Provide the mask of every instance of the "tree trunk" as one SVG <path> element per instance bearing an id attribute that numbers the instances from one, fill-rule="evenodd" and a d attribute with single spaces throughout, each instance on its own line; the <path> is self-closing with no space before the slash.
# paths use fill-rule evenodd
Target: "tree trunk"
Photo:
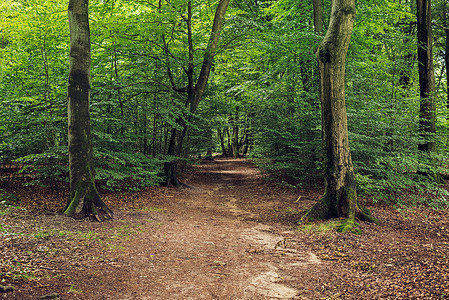
<path id="1" fill-rule="evenodd" d="M 221 30 L 225 14 L 230 0 L 220 0 L 216 9 L 211 33 L 207 47 L 204 54 L 203 61 L 199 75 L 195 85 L 193 85 L 193 78 L 194 70 L 193 57 L 194 51 L 193 46 L 192 22 L 191 1 L 188 1 L 188 10 L 187 26 L 189 50 L 189 66 L 187 70 L 188 83 L 187 87 L 182 89 L 176 88 L 170 70 L 168 71 L 174 91 L 187 92 L 187 100 L 186 105 L 190 113 L 186 118 L 189 122 L 192 116 L 195 112 L 204 94 L 211 69 L 213 60 L 215 56 Z M 182 129 L 173 129 L 168 151 L 169 155 L 179 157 L 181 153 L 183 142 L 187 129 L 188 123 L 179 117 L 178 122 Z M 175 160 L 165 164 L 164 168 L 167 179 L 167 185 L 182 185 L 177 177 L 177 170 L 178 162 Z"/>
<path id="2" fill-rule="evenodd" d="M 239 127 L 236 125 L 233 126 L 232 141 L 232 146 L 233 158 L 238 158 L 239 156 Z"/>
<path id="3" fill-rule="evenodd" d="M 232 140 L 230 132 L 229 127 L 227 127 L 225 132 L 227 139 L 226 138 L 227 144 L 227 151 L 229 155 L 230 157 L 232 152 L 231 140 Z"/>
<path id="4" fill-rule="evenodd" d="M 449 23 L 449 18 L 447 13 L 445 13 L 443 18 L 444 24 L 443 22 L 445 37 L 444 58 L 444 65 L 446 69 L 446 106 L 449 110 L 449 27 L 448 29 Z M 448 12 L 448 9 L 447 2 L 444 2 L 444 11 Z"/>
<path id="5" fill-rule="evenodd" d="M 449 19 L 448 14 L 444 14 L 444 25 L 443 23 L 445 34 L 445 55 L 444 59 L 445 61 L 446 81 L 446 106 L 449 110 L 449 27 L 448 29 L 449 23 Z M 444 7 L 444 11 L 448 11 L 447 1 L 446 3 L 445 1 Z"/>
<path id="6" fill-rule="evenodd" d="M 314 32 L 317 34 L 321 36 L 323 33 L 323 15 L 322 0 L 313 0 L 313 10 L 314 28 Z"/>
<path id="7" fill-rule="evenodd" d="M 68 133 L 69 155 L 70 183 L 70 198 L 63 212 L 65 215 L 73 217 L 80 218 L 91 216 L 100 221 L 104 217 L 108 217 L 112 218 L 112 212 L 104 203 L 101 199 L 95 185 L 95 172 L 93 166 L 93 160 L 90 127 L 90 114 L 89 110 L 90 86 L 90 36 L 88 18 L 88 0 L 69 0 L 68 13 L 70 32 L 70 60 L 68 86 Z"/>
<path id="8" fill-rule="evenodd" d="M 241 137 L 239 141 L 239 153 L 242 153 L 242 155 L 240 156 L 244 157 L 246 156 L 248 148 L 248 128 L 245 126 L 243 129 L 243 134 L 242 132 Z"/>
<path id="9" fill-rule="evenodd" d="M 171 156 L 171 161 L 164 163 L 164 172 L 166 176 L 166 185 L 168 186 L 172 185 L 177 186 L 182 186 L 183 184 L 179 181 L 178 176 L 178 161 L 177 157 L 179 157 L 181 153 L 183 136 L 181 136 L 182 133 L 183 132 L 175 128 L 173 128 L 170 138 L 167 154 Z M 180 123 L 182 119 L 178 119 L 178 123 Z"/>
<path id="10" fill-rule="evenodd" d="M 322 126 L 322 139 L 324 150 L 324 170 L 325 192 L 321 199 L 309 211 L 306 216 L 309 219 L 324 219 L 336 217 L 348 218 L 353 225 L 355 217 L 367 220 L 375 221 L 365 210 L 361 208 L 357 200 L 356 185 L 348 139 L 347 116 L 345 102 L 345 61 L 355 17 L 355 0 L 333 0 L 331 17 L 328 30 L 317 51 L 320 73 L 320 91 Z M 342 230 L 352 229 L 352 225 L 348 228 Z"/>
<path id="11" fill-rule="evenodd" d="M 223 128 L 223 130 L 219 128 L 218 130 L 217 128 L 217 133 L 219 138 L 222 152 L 222 156 L 227 157 L 225 156 L 229 156 L 228 155 L 224 141 L 225 130 Z"/>
<path id="12" fill-rule="evenodd" d="M 230 122 L 231 120 L 232 128 L 232 152 L 233 158 L 238 158 L 239 156 L 239 148 L 240 150 L 239 141 L 239 123 L 238 106 L 236 109 L 236 112 L 234 116 L 231 115 Z"/>
<path id="13" fill-rule="evenodd" d="M 425 141 L 417 146 L 423 151 L 434 152 L 435 150 L 434 134 L 436 133 L 436 108 L 435 99 L 433 94 L 435 90 L 435 82 L 432 52 L 432 35 L 431 0 L 417 0 L 417 20 L 418 28 L 417 32 L 418 42 L 418 60 L 419 70 L 420 102 L 420 128 L 421 136 Z"/>

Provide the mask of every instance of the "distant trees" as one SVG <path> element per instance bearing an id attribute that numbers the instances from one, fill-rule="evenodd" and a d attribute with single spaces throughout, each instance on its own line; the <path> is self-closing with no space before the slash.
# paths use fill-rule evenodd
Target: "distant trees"
<path id="1" fill-rule="evenodd" d="M 237 157 L 246 154 L 261 167 L 289 184 L 319 183 L 327 163 L 322 148 L 322 123 L 319 98 L 320 90 L 319 75 L 315 53 L 324 33 L 330 30 L 331 1 L 280 0 L 274 1 L 220 1 L 186 0 L 166 1 L 90 0 L 89 8 L 91 39 L 90 112 L 93 162 L 97 187 L 113 190 L 134 190 L 161 184 L 179 184 L 176 168 L 193 159 L 217 153 Z M 339 137 L 341 143 L 349 143 L 358 195 L 370 195 L 374 201 L 398 202 L 404 189 L 418 185 L 434 191 L 417 198 L 424 202 L 428 195 L 441 202 L 441 193 L 426 173 L 444 173 L 442 158 L 447 157 L 449 131 L 447 97 L 447 1 L 434 0 L 433 61 L 435 72 L 435 89 L 428 94 L 435 105 L 427 109 L 419 94 L 419 66 L 417 54 L 417 1 L 378 0 L 374 6 L 372 1 L 360 0 L 345 64 L 344 101 L 346 105 L 348 135 Z M 14 164 L 27 174 L 27 184 L 48 185 L 69 179 L 67 104 L 67 92 L 69 32 L 65 12 L 69 0 L 56 2 L 32 0 L 28 1 L 7 0 L 0 3 L 0 164 Z M 435 150 L 431 156 L 417 148 L 433 142 Z M 423 132 L 431 127 L 426 122 L 435 122 L 435 132 Z M 226 18 L 219 14 L 217 8 L 226 6 Z M 54 188 L 63 188 L 64 184 L 57 183 Z M 421 51 L 430 49 L 421 43 Z M 425 112 L 435 112 L 428 119 Z M 342 165 L 350 166 L 347 159 Z"/>

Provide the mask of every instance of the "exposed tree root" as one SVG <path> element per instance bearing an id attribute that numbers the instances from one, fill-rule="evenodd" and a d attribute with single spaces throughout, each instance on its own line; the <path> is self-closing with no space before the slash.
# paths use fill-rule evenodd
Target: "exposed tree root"
<path id="1" fill-rule="evenodd" d="M 359 225 L 356 221 L 356 219 L 362 221 L 370 222 L 379 225 L 379 220 L 372 216 L 369 210 L 361 206 L 357 200 L 356 208 L 352 209 L 345 210 L 344 213 L 339 212 L 335 206 L 330 203 L 329 199 L 326 199 L 327 195 L 324 195 L 312 208 L 305 212 L 304 216 L 301 219 L 300 223 L 308 222 L 312 222 L 316 220 L 322 220 L 334 218 L 345 218 L 342 222 L 338 228 L 338 232 L 345 232 L 350 231 L 357 234 L 361 233 L 360 229 L 358 229 Z"/>
<path id="2" fill-rule="evenodd" d="M 77 193 L 75 193 L 63 211 L 63 214 L 76 219 L 90 218 L 99 222 L 101 222 L 107 219 L 113 219 L 113 212 L 106 205 L 101 199 L 96 189 L 94 187 L 93 193 L 88 193 L 82 196 Z"/>
<path id="3" fill-rule="evenodd" d="M 369 222 L 378 225 L 380 224 L 379 220 L 371 215 L 371 213 L 368 209 L 361 206 L 357 200 L 357 211 L 355 215 L 355 218 L 360 219 L 358 220 Z"/>

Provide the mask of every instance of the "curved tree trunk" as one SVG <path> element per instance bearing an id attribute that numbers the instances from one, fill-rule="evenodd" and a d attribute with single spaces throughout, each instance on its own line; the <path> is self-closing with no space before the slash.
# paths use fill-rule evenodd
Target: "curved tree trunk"
<path id="1" fill-rule="evenodd" d="M 187 93 L 187 107 L 190 113 L 186 118 L 189 122 L 192 116 L 195 112 L 204 94 L 209 77 L 212 65 L 216 52 L 225 14 L 230 0 L 220 0 L 217 6 L 213 22 L 212 29 L 208 44 L 204 54 L 203 61 L 199 75 L 195 85 L 193 83 L 193 76 L 194 72 L 193 57 L 194 52 L 192 39 L 193 35 L 191 25 L 192 18 L 191 7 L 191 1 L 188 2 L 189 8 L 188 19 L 187 23 L 188 27 L 189 53 L 189 65 L 187 75 L 189 79 L 187 87 L 183 89 L 179 89 L 174 86 L 174 82 L 171 73 L 169 69 L 169 74 L 174 90 Z M 179 117 L 179 124 L 182 129 L 173 128 L 168 151 L 168 155 L 179 157 L 181 153 L 183 142 L 187 129 L 188 123 Z M 178 163 L 176 160 L 165 163 L 164 168 L 165 174 L 167 178 L 166 184 L 178 186 L 184 185 L 179 180 L 177 176 L 177 167 Z"/>
<path id="2" fill-rule="evenodd" d="M 323 197 L 311 209 L 307 215 L 307 219 L 324 219 L 336 217 L 348 218 L 354 222 L 355 217 L 374 221 L 358 204 L 355 179 L 348 139 L 347 116 L 345 102 L 345 61 L 355 17 L 355 0 L 333 0 L 331 17 L 328 30 L 317 51 L 320 73 L 320 91 L 322 126 L 322 139 L 324 150 L 324 168 L 325 190 Z"/>
<path id="3" fill-rule="evenodd" d="M 68 8 L 68 14 L 70 30 L 70 64 L 68 84 L 68 132 L 69 154 L 70 182 L 70 198 L 63 212 L 65 215 L 73 217 L 80 218 L 91 216 L 100 221 L 103 216 L 107 216 L 112 218 L 112 212 L 104 203 L 101 199 L 95 185 L 95 175 L 92 162 L 93 160 L 90 127 L 90 114 L 89 110 L 90 90 L 90 36 L 88 18 L 88 0 L 70 0 Z"/>

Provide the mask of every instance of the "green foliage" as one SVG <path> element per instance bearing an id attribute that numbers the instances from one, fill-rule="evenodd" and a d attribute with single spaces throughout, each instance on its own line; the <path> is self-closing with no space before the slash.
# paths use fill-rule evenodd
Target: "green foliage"
<path id="1" fill-rule="evenodd" d="M 96 169 L 96 178 L 101 183 L 103 182 L 106 188 L 112 190 L 137 190 L 145 187 L 157 185 L 161 183 L 162 177 L 160 176 L 162 163 L 166 160 L 158 158 L 147 157 L 141 153 L 111 152 L 96 152 L 95 160 L 98 165 Z"/>
<path id="2" fill-rule="evenodd" d="M 429 155 L 418 150 L 417 144 L 424 143 L 418 127 L 419 96 L 417 87 L 418 79 L 416 62 L 413 58 L 416 51 L 415 33 L 412 25 L 415 19 L 409 4 L 402 4 L 386 0 L 373 5 L 363 1 L 358 7 L 358 21 L 353 32 L 347 69 L 347 92 L 348 120 L 352 157 L 355 168 L 359 194 L 372 197 L 375 202 L 380 201 L 388 203 L 401 203 L 413 193 L 418 192 L 421 203 L 439 206 L 446 201 L 436 177 L 431 178 L 418 173 L 438 174 L 447 172 L 442 167 L 442 160 L 436 157 L 443 153 Z M 438 141 L 444 140 L 442 136 L 426 137 Z M 444 127 L 440 118 L 438 126 Z M 419 192 L 423 187 L 428 193 Z"/>
<path id="3" fill-rule="evenodd" d="M 320 155 L 320 131 L 317 125 L 318 121 L 318 117 L 316 113 L 310 113 L 310 110 L 304 110 L 301 108 L 308 107 L 307 103 L 292 103 L 282 103 L 279 99 L 274 103 L 267 103 L 267 107 L 262 107 L 258 113 L 259 118 L 254 121 L 254 126 L 257 130 L 255 137 L 255 145 L 252 155 L 258 161 L 260 166 L 266 170 L 293 178 L 302 179 L 318 174 L 319 165 L 318 162 Z M 285 108 L 291 108 L 291 117 L 285 117 L 289 113 Z M 270 160 L 262 160 L 267 157 Z"/>
<path id="4" fill-rule="evenodd" d="M 67 293 L 78 295 L 82 294 L 83 292 L 81 288 L 77 287 L 76 286 L 72 284 L 67 291 Z"/>
<path id="5" fill-rule="evenodd" d="M 217 71 L 213 76 L 213 82 L 217 85 L 221 82 L 225 83 L 223 106 L 223 115 L 236 117 L 234 111 L 238 110 L 239 129 L 247 131 L 251 145 L 251 156 L 262 169 L 282 176 L 286 176 L 297 179 L 313 178 L 309 175 L 316 175 L 319 168 L 320 138 L 317 70 L 316 59 L 309 47 L 317 42 L 312 25 L 311 3 L 300 3 L 301 10 L 298 10 L 298 2 L 288 1 L 267 2 L 251 10 L 249 16 L 254 24 L 248 37 L 234 49 L 232 54 L 224 55 Z M 226 131 L 231 129 L 235 121 L 225 117 L 221 127 Z M 311 14 L 303 14 L 304 10 Z"/>
<path id="6" fill-rule="evenodd" d="M 18 199 L 14 194 L 10 194 L 0 189 L 0 205 L 6 206 L 10 206 L 17 205 Z"/>
<path id="7" fill-rule="evenodd" d="M 216 57 L 206 93 L 194 116 L 186 110 L 186 93 L 180 91 L 186 86 L 189 61 L 194 67 L 201 66 L 216 1 L 194 1 L 193 6 L 193 57 L 189 57 L 189 41 L 186 34 L 187 1 L 105 1 L 95 0 L 90 3 L 92 54 L 91 126 L 97 179 L 105 188 L 113 190 L 132 190 L 162 183 L 162 164 L 175 158 L 166 156 L 172 129 L 181 129 L 177 121 L 181 119 L 189 124 L 182 153 L 186 158 L 207 155 L 212 151 L 232 155 L 233 133 L 237 129 L 239 154 L 248 154 L 265 170 L 279 175 L 294 185 L 316 179 L 321 169 L 321 132 L 317 66 L 314 52 L 322 37 L 314 33 L 311 1 L 282 0 L 276 1 L 234 1 L 229 8 L 221 35 L 222 42 Z M 435 29 L 434 40 L 435 65 L 437 72 L 437 135 L 425 137 L 419 136 L 419 106 L 414 7 L 410 2 L 362 0 L 357 2 L 357 14 L 346 66 L 346 97 L 350 143 L 359 194 L 377 201 L 402 205 L 406 202 L 441 207 L 448 206 L 447 193 L 438 186 L 438 174 L 446 174 L 449 128 L 445 71 L 443 59 L 445 51 L 446 1 L 434 2 Z M 68 181 L 66 90 L 67 86 L 69 33 L 66 13 L 68 1 L 20 1 L 6 0 L 0 3 L 0 165 L 16 163 L 27 183 L 51 186 L 58 181 Z M 437 153 L 430 155 L 419 153 L 417 145 L 428 138 L 437 141 Z M 330 1 L 324 1 L 324 28 L 329 21 Z M 14 204 L 16 200 L 0 193 L 0 201 Z"/>
<path id="8" fill-rule="evenodd" d="M 68 181 L 68 169 L 67 148 L 63 147 L 59 147 L 51 149 L 47 152 L 35 154 L 31 154 L 15 159 L 14 162 L 19 165 L 22 166 L 20 172 L 26 179 L 27 177 L 26 185 L 32 185 L 49 186 L 55 189 L 55 184 L 61 181 Z"/>

